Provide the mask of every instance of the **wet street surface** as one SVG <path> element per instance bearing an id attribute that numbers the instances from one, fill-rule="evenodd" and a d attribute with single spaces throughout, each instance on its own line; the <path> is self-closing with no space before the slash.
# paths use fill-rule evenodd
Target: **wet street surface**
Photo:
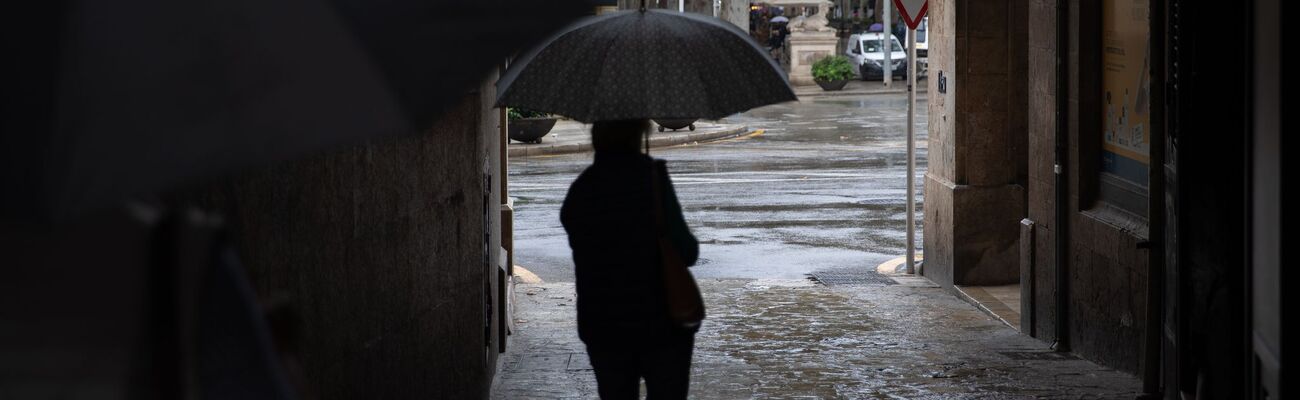
<path id="1" fill-rule="evenodd" d="M 697 337 L 690 397 L 703 399 L 792 398 L 839 399 L 876 398 L 944 399 L 1023 398 L 1132 398 L 1140 388 L 1137 379 L 1073 357 L 1051 352 L 1046 343 L 1024 336 L 922 278 L 903 275 L 851 284 L 823 285 L 807 278 L 830 270 L 839 275 L 870 274 L 879 263 L 904 254 L 905 95 L 876 95 L 868 97 L 834 97 L 763 108 L 726 120 L 765 130 L 760 136 L 657 150 L 652 155 L 667 159 L 687 219 L 701 243 L 702 263 L 692 269 L 699 279 L 709 315 Z M 493 399 L 596 398 L 595 382 L 582 343 L 577 339 L 570 253 L 557 213 L 569 184 L 591 160 L 587 155 L 511 159 L 510 191 L 516 199 L 515 242 L 517 264 L 537 274 L 544 283 L 516 285 L 514 332 L 493 387 Z M 924 171 L 924 112 L 918 113 L 918 169 Z"/>
<path id="2" fill-rule="evenodd" d="M 709 315 L 697 336 L 690 395 L 692 399 L 878 399 L 1132 399 L 1141 387 L 1136 378 L 1049 350 L 1046 344 L 1018 333 L 923 279 L 904 276 L 898 285 L 824 286 L 804 280 L 701 279 L 701 285 Z M 596 384 L 583 345 L 576 335 L 573 283 L 543 283 L 516 286 L 516 330 L 493 387 L 493 399 L 596 399 Z"/>
<path id="3" fill-rule="evenodd" d="M 686 218 L 701 243 L 701 264 L 693 269 L 698 278 L 801 278 L 818 269 L 874 268 L 879 263 L 904 254 L 906 95 L 876 95 L 826 98 L 765 107 L 723 120 L 763 130 L 761 135 L 712 143 L 651 150 L 654 157 L 666 159 Z M 561 156 L 516 158 L 510 161 L 510 195 L 515 198 L 515 262 L 548 282 L 572 281 L 571 253 L 557 215 L 568 186 L 591 161 L 591 153 Z M 925 101 L 918 101 L 918 171 L 925 170 Z M 917 172 L 918 233 L 920 229 L 920 185 L 923 173 Z"/>

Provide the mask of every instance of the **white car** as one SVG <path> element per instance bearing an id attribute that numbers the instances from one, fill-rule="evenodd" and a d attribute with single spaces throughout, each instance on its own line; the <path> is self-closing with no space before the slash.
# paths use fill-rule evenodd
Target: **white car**
<path id="1" fill-rule="evenodd" d="M 850 35 L 847 57 L 857 66 L 856 71 L 858 76 L 864 80 L 875 79 L 883 79 L 884 57 L 883 46 L 886 35 L 881 32 L 869 32 Z M 891 71 L 893 79 L 901 79 L 906 76 L 907 56 L 904 47 L 897 38 L 892 35 L 888 35 L 890 41 Z"/>
<path id="2" fill-rule="evenodd" d="M 918 59 L 927 57 L 928 49 L 928 17 L 924 17 L 916 30 L 917 35 L 916 39 L 917 55 Z M 908 35 L 913 31 L 909 30 L 905 30 L 904 41 L 906 41 Z"/>
<path id="3" fill-rule="evenodd" d="M 928 17 L 924 17 L 916 30 L 917 37 L 916 38 L 917 76 L 925 76 L 928 64 Z M 904 38 L 906 42 L 907 36 L 911 34 L 912 30 L 906 30 Z"/>

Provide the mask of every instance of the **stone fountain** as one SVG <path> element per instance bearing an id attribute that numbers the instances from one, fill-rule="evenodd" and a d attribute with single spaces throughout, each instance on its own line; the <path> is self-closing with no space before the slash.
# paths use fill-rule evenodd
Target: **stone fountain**
<path id="1" fill-rule="evenodd" d="M 801 15 L 790 20 L 787 26 L 790 31 L 785 47 L 784 62 L 792 85 L 815 85 L 810 69 L 812 64 L 825 57 L 836 54 L 838 47 L 838 39 L 833 28 L 828 27 L 827 13 L 833 4 L 830 0 L 772 0 L 766 3 L 787 8 L 799 7 L 805 10 L 816 7 L 817 13 L 809 15 Z"/>

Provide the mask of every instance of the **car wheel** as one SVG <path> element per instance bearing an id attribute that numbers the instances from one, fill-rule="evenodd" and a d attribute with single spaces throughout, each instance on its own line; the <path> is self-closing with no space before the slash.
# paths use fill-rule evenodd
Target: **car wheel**
<path id="1" fill-rule="evenodd" d="M 866 81 L 868 80 L 868 76 L 865 65 L 860 65 L 859 68 L 859 75 L 862 81 Z"/>

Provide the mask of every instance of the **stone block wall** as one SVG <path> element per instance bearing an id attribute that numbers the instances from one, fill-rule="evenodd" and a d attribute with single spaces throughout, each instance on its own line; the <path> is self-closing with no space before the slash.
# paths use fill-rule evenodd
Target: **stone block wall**
<path id="1" fill-rule="evenodd" d="M 1142 233 L 1120 228 L 1122 217 L 1115 215 L 1094 199 L 1100 132 L 1096 125 L 1097 73 L 1099 50 L 1093 5 L 1074 0 L 1067 4 L 1071 17 L 1069 59 L 1067 127 L 1068 134 L 1065 190 L 1069 199 L 1066 227 L 1069 245 L 1066 267 L 1068 284 L 1066 318 L 1071 350 L 1082 357 L 1128 372 L 1138 372 L 1145 313 L 1145 298 L 1148 252 L 1140 247 Z M 1052 0 L 1030 0 L 1027 9 L 1027 74 L 1028 102 L 1027 172 L 1028 218 L 1036 222 L 1032 268 L 1033 300 L 1032 311 L 1035 337 L 1047 341 L 1057 340 L 1055 237 L 1061 226 L 1055 219 L 1055 137 L 1058 99 L 1056 62 L 1057 52 L 1057 2 Z"/>
<path id="2" fill-rule="evenodd" d="M 1142 336 L 1145 326 L 1145 290 L 1147 283 L 1147 250 L 1139 248 L 1139 242 L 1145 240 L 1120 229 L 1094 214 L 1085 211 L 1072 213 L 1070 224 L 1071 246 L 1068 264 L 1069 286 L 1068 332 L 1072 351 L 1087 359 L 1124 371 L 1134 373 L 1138 372 L 1142 349 Z"/>
<path id="3" fill-rule="evenodd" d="M 954 72 L 956 68 L 956 1 L 935 1 L 928 4 L 929 24 L 929 36 L 927 94 L 928 120 L 927 169 L 922 190 L 924 195 L 923 222 L 924 275 L 939 283 L 952 284 L 954 258 L 953 249 L 953 193 L 956 189 L 957 141 L 955 137 L 956 111 L 956 94 L 962 81 Z M 940 92 L 940 80 L 945 80 L 946 92 Z"/>
<path id="4" fill-rule="evenodd" d="M 965 0 L 932 1 L 929 7 L 930 22 L 929 85 L 929 165 L 925 181 L 925 275 L 943 285 L 990 285 L 1012 283 L 1019 279 L 1018 244 L 1019 221 L 1025 214 L 1025 173 L 1025 82 L 1011 74 L 1022 70 L 1023 58 L 1014 56 L 1024 50 L 1014 22 L 1023 0 L 970 1 Z M 938 93 L 939 73 L 946 79 L 947 93 Z"/>
<path id="5" fill-rule="evenodd" d="M 1035 336 L 1046 341 L 1055 341 L 1056 300 L 1055 269 L 1055 245 L 1057 226 L 1055 219 L 1054 165 L 1056 114 L 1057 2 L 1053 0 L 1031 0 L 1028 9 L 1027 30 L 1034 33 L 1028 36 L 1028 68 L 1026 78 L 1030 98 L 1036 100 L 1028 103 L 1028 218 L 1035 222 L 1034 257 L 1032 268 L 1033 302 L 1032 310 L 1022 310 L 1022 314 L 1032 312 Z"/>

